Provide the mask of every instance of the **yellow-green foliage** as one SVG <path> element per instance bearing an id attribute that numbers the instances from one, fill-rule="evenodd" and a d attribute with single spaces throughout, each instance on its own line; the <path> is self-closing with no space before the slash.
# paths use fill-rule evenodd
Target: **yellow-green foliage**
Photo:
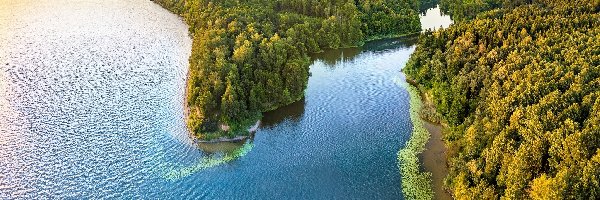
<path id="1" fill-rule="evenodd" d="M 478 14 L 475 19 L 454 24 L 450 28 L 423 34 L 403 71 L 432 94 L 436 109 L 450 125 L 444 136 L 449 148 L 447 153 L 449 166 L 448 185 L 457 199 L 600 199 L 600 5 L 600 0 L 563 1 L 559 0 L 541 0 L 537 1 L 522 1 L 529 5 L 511 6 Z"/>
<path id="2" fill-rule="evenodd" d="M 414 86 L 406 85 L 406 88 L 410 95 L 410 115 L 413 126 L 413 132 L 411 138 L 406 144 L 405 148 L 401 149 L 398 153 L 398 164 L 402 177 L 402 189 L 406 199 L 433 199 L 433 194 L 431 182 L 431 173 L 420 171 L 419 160 L 418 155 L 425 150 L 425 146 L 430 137 L 429 132 L 424 128 L 423 123 L 419 116 L 419 113 L 423 105 L 417 90 Z"/>

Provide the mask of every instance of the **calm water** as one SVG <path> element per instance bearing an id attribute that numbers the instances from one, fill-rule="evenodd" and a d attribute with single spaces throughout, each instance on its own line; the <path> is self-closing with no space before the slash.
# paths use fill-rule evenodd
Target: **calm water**
<path id="1" fill-rule="evenodd" d="M 437 5 L 433 5 L 433 7 L 428 9 L 426 9 L 424 13 L 421 13 L 420 20 L 422 27 L 423 30 L 437 30 L 441 28 L 448 28 L 453 22 L 453 21 L 450 16 L 451 15 L 447 15 L 443 14 L 439 6 Z"/>
<path id="2" fill-rule="evenodd" d="M 305 97 L 302 101 L 266 114 L 261 128 L 252 139 L 238 143 L 195 145 L 188 136 L 183 119 L 182 96 L 191 42 L 185 25 L 176 17 L 149 1 L 81 1 L 68 3 L 60 1 L 0 1 L 0 199 L 47 197 L 53 198 L 238 199 L 312 199 L 352 198 L 357 199 L 402 199 L 400 174 L 397 168 L 396 154 L 410 136 L 411 124 L 408 113 L 408 94 L 399 86 L 404 80 L 400 71 L 414 49 L 412 39 L 379 41 L 360 48 L 332 51 L 316 55 Z"/>

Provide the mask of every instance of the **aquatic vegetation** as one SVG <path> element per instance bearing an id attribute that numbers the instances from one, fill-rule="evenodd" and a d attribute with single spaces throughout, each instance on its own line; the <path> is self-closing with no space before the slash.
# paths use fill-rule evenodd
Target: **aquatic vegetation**
<path id="1" fill-rule="evenodd" d="M 433 193 L 431 181 L 431 173 L 427 172 L 420 172 L 420 165 L 418 155 L 425 150 L 425 146 L 430 137 L 430 133 L 424 128 L 423 123 L 419 115 L 420 112 L 423 105 L 420 98 L 417 88 L 411 85 L 406 84 L 402 84 L 406 89 L 410 96 L 410 116 L 413 126 L 413 130 L 411 138 L 407 142 L 405 147 L 398 152 L 398 165 L 402 178 L 402 189 L 406 199 L 433 199 Z"/>
<path id="2" fill-rule="evenodd" d="M 235 160 L 244 156 L 250 152 L 254 146 L 252 142 L 246 142 L 243 146 L 236 150 L 230 153 L 226 153 L 221 156 L 208 156 L 201 159 L 195 164 L 191 166 L 185 167 L 178 169 L 173 169 L 164 174 L 163 178 L 170 181 L 174 181 L 191 175 L 192 174 L 211 168 L 216 167 L 221 165 Z"/>

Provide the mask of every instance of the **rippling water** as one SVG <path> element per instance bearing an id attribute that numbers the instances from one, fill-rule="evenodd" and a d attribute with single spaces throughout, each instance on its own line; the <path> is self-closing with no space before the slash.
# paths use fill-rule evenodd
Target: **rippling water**
<path id="1" fill-rule="evenodd" d="M 0 130 L 0 198 L 29 198 L 42 196 L 53 197 L 133 197 L 146 196 L 154 190 L 153 181 L 160 180 L 156 175 L 166 148 L 179 150 L 168 155 L 176 160 L 193 151 L 187 143 L 188 139 L 183 120 L 182 105 L 183 86 L 191 44 L 186 25 L 176 16 L 149 1 L 1 1 L 0 6 Z"/>
<path id="2" fill-rule="evenodd" d="M 261 128 L 252 139 L 238 143 L 195 145 L 188 137 L 183 118 L 183 91 L 191 43 L 186 27 L 179 18 L 149 1 L 0 1 L 0 198 L 121 198 L 276 199 L 321 199 L 344 198 L 369 199 L 402 199 L 399 173 L 396 162 L 396 153 L 410 136 L 411 125 L 408 113 L 408 94 L 397 84 L 403 80 L 400 70 L 414 49 L 412 40 L 389 40 L 372 43 L 363 48 L 348 49 L 315 55 L 306 96 L 302 101 L 266 114 Z"/>

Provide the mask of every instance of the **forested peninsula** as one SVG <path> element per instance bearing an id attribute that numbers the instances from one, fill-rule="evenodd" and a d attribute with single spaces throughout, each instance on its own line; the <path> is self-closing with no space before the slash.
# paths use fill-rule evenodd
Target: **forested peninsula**
<path id="1" fill-rule="evenodd" d="M 600 0 L 575 0 L 571 1 L 553 0 L 511 1 L 491 0 L 487 1 L 443 0 L 442 4 L 459 22 L 449 28 L 421 35 L 416 49 L 404 70 L 408 77 L 418 83 L 424 92 L 431 96 L 438 112 L 449 126 L 444 138 L 448 146 L 449 172 L 446 183 L 456 199 L 600 199 Z"/>
<path id="2" fill-rule="evenodd" d="M 247 133 L 246 129 L 260 118 L 262 112 L 266 112 L 299 100 L 303 97 L 309 74 L 309 54 L 328 49 L 357 46 L 363 45 L 366 41 L 379 38 L 400 36 L 420 32 L 419 0 L 247 0 L 156 0 L 157 3 L 183 17 L 189 26 L 189 31 L 193 38 L 192 54 L 190 58 L 190 68 L 187 86 L 187 104 L 189 111 L 187 118 L 188 128 L 201 140 L 209 140 L 225 136 L 230 137 Z"/>

